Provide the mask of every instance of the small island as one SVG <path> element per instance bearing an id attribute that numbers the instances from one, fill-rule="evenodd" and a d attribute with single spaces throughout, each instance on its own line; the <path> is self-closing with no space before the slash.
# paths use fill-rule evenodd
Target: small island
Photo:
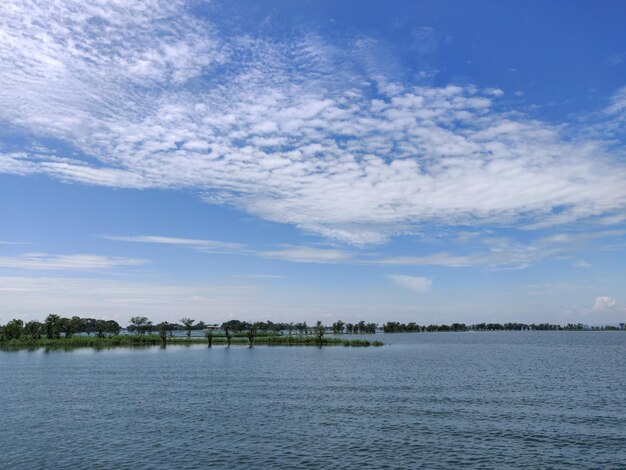
<path id="1" fill-rule="evenodd" d="M 382 346 L 384 342 L 365 339 L 347 339 L 324 336 L 329 329 L 319 321 L 310 328 L 305 322 L 299 323 L 248 322 L 237 320 L 211 325 L 188 318 L 182 318 L 180 324 L 165 322 L 155 324 L 146 317 L 140 316 L 132 317 L 128 326 L 124 330 L 116 320 L 99 320 L 74 316 L 70 318 L 63 318 L 59 315 L 49 314 L 42 323 L 35 320 L 24 322 L 19 319 L 14 319 L 0 327 L 0 347 L 6 349 L 16 348 L 59 347 L 94 347 L 141 346 L 177 344 L 182 345 L 205 344 L 210 348 L 214 345 L 232 346 L 241 345 L 252 347 L 257 345 L 274 346 L 335 346 L 358 347 Z M 193 331 L 201 331 L 203 335 L 191 335 Z"/>

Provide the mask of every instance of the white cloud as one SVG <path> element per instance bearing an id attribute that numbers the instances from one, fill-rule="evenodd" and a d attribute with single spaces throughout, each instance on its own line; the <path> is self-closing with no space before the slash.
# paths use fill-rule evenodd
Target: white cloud
<path id="1" fill-rule="evenodd" d="M 595 311 L 603 311 L 612 310 L 616 305 L 616 301 L 614 298 L 606 296 L 600 296 L 595 298 L 595 303 L 593 309 Z"/>
<path id="2" fill-rule="evenodd" d="M 200 239 L 193 239 L 172 237 L 156 236 L 110 236 L 106 235 L 101 238 L 116 241 L 172 245 L 185 246 L 193 248 L 199 251 L 210 252 L 242 252 L 246 250 L 246 245 L 237 243 Z"/>
<path id="3" fill-rule="evenodd" d="M 626 111 L 626 86 L 618 90 L 611 99 L 611 103 L 606 109 L 607 113 L 613 114 L 621 112 Z"/>
<path id="4" fill-rule="evenodd" d="M 522 269 L 558 255 L 566 256 L 579 250 L 592 240 L 604 238 L 612 239 L 622 237 L 626 230 L 605 230 L 601 231 L 578 233 L 557 233 L 539 238 L 529 243 L 520 243 L 504 237 L 484 236 L 481 232 L 463 233 L 459 237 L 457 233 L 453 233 L 454 241 L 473 242 L 472 252 L 460 254 L 441 252 L 419 255 L 382 256 L 378 253 L 363 249 L 350 251 L 336 248 L 324 248 L 302 245 L 281 245 L 276 249 L 261 249 L 242 244 L 212 240 L 171 237 L 151 235 L 129 236 L 103 236 L 102 238 L 115 241 L 172 245 L 189 248 L 202 252 L 256 256 L 300 263 L 333 263 L 388 266 L 439 266 L 456 268 L 460 267 L 483 266 L 492 269 Z M 582 268 L 592 265 L 582 260 L 573 261 L 572 266 Z"/>
<path id="5" fill-rule="evenodd" d="M 185 247 L 208 253 L 225 253 L 256 256 L 300 263 L 326 263 L 349 262 L 354 259 L 354 255 L 344 250 L 321 248 L 299 245 L 282 245 L 279 249 L 269 250 L 254 250 L 243 244 L 201 239 L 193 239 L 157 236 L 103 236 L 103 238 L 116 241 L 173 245 Z"/>
<path id="6" fill-rule="evenodd" d="M 193 17 L 181 1 L 102 4 L 96 1 L 43 3 L 19 1 L 0 4 L 0 120 L 29 133 L 61 139 L 75 149 L 80 156 L 56 155 L 51 149 L 26 152 L 0 151 L 0 171 L 17 174 L 43 173 L 65 181 L 125 188 L 194 188 L 212 203 L 229 204 L 268 220 L 291 224 L 310 232 L 356 244 L 381 243 L 390 237 L 422 227 L 490 224 L 534 228 L 571 223 L 589 217 L 623 212 L 626 207 L 626 166 L 613 156 L 605 142 L 571 137 L 578 131 L 495 110 L 498 90 L 479 90 L 472 86 L 418 87 L 398 83 L 386 69 L 394 69 L 374 41 L 359 37 L 344 48 L 333 46 L 312 32 L 290 45 L 256 37 L 219 35 L 210 23 Z M 608 111 L 622 110 L 619 93 Z M 385 99 L 370 99 L 372 83 Z"/>
<path id="7" fill-rule="evenodd" d="M 305 246 L 288 246 L 278 250 L 261 251 L 257 254 L 263 257 L 301 263 L 327 263 L 348 262 L 352 260 L 353 256 L 348 252 L 342 250 L 318 248 Z"/>
<path id="8" fill-rule="evenodd" d="M 401 286 L 409 289 L 419 293 L 424 293 L 430 290 L 432 286 L 432 282 L 429 278 L 404 275 L 387 275 L 386 277 Z"/>
<path id="9" fill-rule="evenodd" d="M 146 261 L 141 259 L 80 254 L 68 255 L 54 255 L 39 253 L 27 253 L 9 257 L 0 257 L 0 268 L 20 269 L 29 270 L 98 270 L 126 266 L 138 266 L 146 263 Z"/>

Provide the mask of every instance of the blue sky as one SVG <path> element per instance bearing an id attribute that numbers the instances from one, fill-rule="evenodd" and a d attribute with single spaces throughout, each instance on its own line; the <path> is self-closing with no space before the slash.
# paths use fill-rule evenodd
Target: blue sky
<path id="1" fill-rule="evenodd" d="M 617 323 L 626 319 L 626 157 L 624 144 L 626 111 L 626 5 L 621 1 L 581 2 L 433 2 L 71 1 L 8 1 L 0 4 L 0 320 L 40 318 L 49 313 L 114 318 L 123 323 L 138 313 L 169 322 L 187 316 L 215 323 L 231 318 L 283 321 L 413 321 L 427 323 L 495 321 Z"/>

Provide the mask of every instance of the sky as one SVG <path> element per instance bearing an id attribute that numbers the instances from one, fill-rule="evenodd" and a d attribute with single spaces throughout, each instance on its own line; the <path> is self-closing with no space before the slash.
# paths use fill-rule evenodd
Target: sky
<path id="1" fill-rule="evenodd" d="M 0 4 L 0 324 L 14 318 L 41 319 L 50 313 L 115 319 L 124 325 L 133 315 L 146 315 L 154 321 L 176 321 L 184 316 L 214 324 L 226 320 L 416 322 L 420 324 L 498 321 L 615 324 L 626 320 L 626 3 L 619 1 L 258 1 L 3 0 Z"/>

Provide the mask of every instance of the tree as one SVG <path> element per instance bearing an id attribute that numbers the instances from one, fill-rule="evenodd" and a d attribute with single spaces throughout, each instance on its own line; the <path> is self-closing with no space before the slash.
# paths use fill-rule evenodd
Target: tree
<path id="1" fill-rule="evenodd" d="M 37 321 L 33 320 L 25 324 L 24 329 L 24 333 L 29 336 L 30 339 L 35 340 L 40 340 L 43 328 L 43 324 Z"/>
<path id="2" fill-rule="evenodd" d="M 106 321 L 104 320 L 96 320 L 96 324 L 95 327 L 97 335 L 97 337 L 102 338 L 105 336 L 106 328 Z"/>
<path id="3" fill-rule="evenodd" d="M 298 330 L 301 336 L 302 335 L 307 334 L 308 330 L 308 327 L 306 322 L 302 322 L 300 323 L 296 323 L 295 326 L 296 330 Z"/>
<path id="4" fill-rule="evenodd" d="M 226 322 L 221 325 L 222 330 L 223 330 L 227 340 L 227 344 L 229 348 L 231 344 L 231 327 L 230 322 Z"/>
<path id="5" fill-rule="evenodd" d="M 121 327 L 117 321 L 113 320 L 107 320 L 105 323 L 105 331 L 108 335 L 112 336 L 119 335 L 119 333 L 121 329 Z"/>
<path id="6" fill-rule="evenodd" d="M 188 318 L 182 318 L 181 321 L 182 324 L 186 327 L 187 331 L 187 337 L 190 338 L 191 334 L 192 327 L 195 322 L 195 320 Z"/>
<path id="7" fill-rule="evenodd" d="M 147 331 L 152 329 L 152 322 L 149 321 L 147 317 L 143 316 L 135 316 L 130 318 L 130 324 L 127 329 L 129 331 L 133 331 L 139 334 L 144 335 Z"/>
<path id="8" fill-rule="evenodd" d="M 249 347 L 252 348 L 253 346 L 254 339 L 256 335 L 258 329 L 262 328 L 263 324 L 262 322 L 257 322 L 250 324 L 248 329 L 246 333 L 249 343 Z"/>
<path id="9" fill-rule="evenodd" d="M 205 331 L 205 335 L 207 339 L 208 343 L 208 347 L 210 348 L 212 347 L 213 335 L 213 329 L 212 327 L 208 327 Z"/>
<path id="10" fill-rule="evenodd" d="M 322 339 L 324 335 L 325 331 L 325 327 L 323 326 L 321 321 L 317 321 L 317 322 L 314 328 L 315 335 L 317 336 L 317 341 L 319 346 L 323 345 L 322 344 Z"/>
<path id="11" fill-rule="evenodd" d="M 165 344 L 166 346 L 168 333 L 171 329 L 171 325 L 167 322 L 162 322 L 158 324 L 157 323 L 156 327 L 160 337 L 163 344 L 164 346 Z"/>
<path id="12" fill-rule="evenodd" d="M 61 318 L 61 326 L 65 335 L 65 338 L 71 338 L 77 331 L 81 323 L 81 319 L 77 316 L 73 316 L 71 319 L 65 318 Z"/>
<path id="13" fill-rule="evenodd" d="M 335 334 L 339 334 L 343 333 L 344 328 L 345 324 L 343 321 L 339 320 L 332 324 L 333 332 Z"/>
<path id="14" fill-rule="evenodd" d="M 96 331 L 95 324 L 96 326 L 96 319 L 90 318 L 81 318 L 80 321 L 77 331 L 86 333 L 89 336 L 94 332 Z"/>
<path id="15" fill-rule="evenodd" d="M 2 329 L 5 340 L 18 339 L 22 336 L 23 331 L 24 327 L 23 321 L 18 319 L 13 319 L 5 325 Z"/>
<path id="16" fill-rule="evenodd" d="M 48 339 L 60 339 L 61 325 L 61 317 L 55 314 L 51 314 L 46 317 L 44 324 L 44 328 Z"/>

